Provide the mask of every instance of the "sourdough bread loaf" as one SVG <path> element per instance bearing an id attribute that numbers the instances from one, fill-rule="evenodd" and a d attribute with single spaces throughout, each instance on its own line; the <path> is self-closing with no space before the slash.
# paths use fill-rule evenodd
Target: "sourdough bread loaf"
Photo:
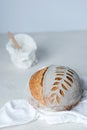
<path id="1" fill-rule="evenodd" d="M 35 108 L 48 110 L 52 111 L 56 111 L 69 110 L 79 102 L 81 98 L 82 89 L 80 83 L 80 79 L 76 72 L 68 67 L 52 65 L 48 67 L 46 67 L 38 71 L 32 75 L 29 81 L 29 91 L 30 95 L 29 100 L 30 104 L 32 104 Z"/>

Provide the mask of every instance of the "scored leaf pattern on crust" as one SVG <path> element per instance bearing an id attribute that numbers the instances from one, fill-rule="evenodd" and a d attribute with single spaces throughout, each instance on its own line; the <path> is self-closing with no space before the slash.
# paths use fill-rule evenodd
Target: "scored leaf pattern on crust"
<path id="1" fill-rule="evenodd" d="M 53 103 L 56 101 L 58 104 L 61 102 L 61 96 L 64 97 L 65 95 L 65 91 L 68 91 L 68 87 L 72 88 L 70 87 L 72 87 L 72 83 L 74 82 L 73 76 L 74 72 L 70 69 L 65 69 L 65 67 L 56 67 L 56 72 L 55 70 L 56 75 L 53 85 L 51 89 L 52 93 L 50 96 L 50 102 Z M 61 87 L 57 87 L 60 85 L 61 85 Z M 59 92 L 60 95 L 58 95 Z"/>

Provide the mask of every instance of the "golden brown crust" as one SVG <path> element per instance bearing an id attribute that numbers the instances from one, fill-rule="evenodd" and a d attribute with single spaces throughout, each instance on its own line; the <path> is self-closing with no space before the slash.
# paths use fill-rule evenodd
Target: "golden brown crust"
<path id="1" fill-rule="evenodd" d="M 31 92 L 32 96 L 44 105 L 45 105 L 45 102 L 43 98 L 43 90 L 42 86 L 43 88 L 42 84 L 44 75 L 47 69 L 47 67 L 45 68 L 40 70 L 33 74 L 30 80 L 29 85 Z"/>

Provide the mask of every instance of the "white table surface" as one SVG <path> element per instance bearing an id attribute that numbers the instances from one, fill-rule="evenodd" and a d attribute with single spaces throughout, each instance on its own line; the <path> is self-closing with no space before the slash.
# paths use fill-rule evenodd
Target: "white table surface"
<path id="1" fill-rule="evenodd" d="M 37 55 L 38 61 L 37 65 L 36 65 L 30 69 L 28 69 L 26 70 L 15 67 L 11 62 L 10 57 L 7 51 L 6 50 L 5 46 L 8 41 L 9 37 L 5 34 L 0 34 L 0 107 L 1 107 L 8 101 L 14 99 L 23 99 L 23 98 L 27 99 L 27 86 L 29 78 L 33 72 L 34 72 L 40 68 L 50 64 L 65 65 L 70 67 L 76 71 L 80 76 L 87 76 L 87 31 L 79 31 L 73 32 L 75 31 L 71 32 L 60 32 L 40 33 L 36 33 L 30 34 L 35 40 L 37 44 L 38 48 Z M 9 128 L 9 130 L 31 130 L 29 129 L 36 130 L 48 130 L 48 129 L 52 130 L 56 129 L 54 130 L 77 130 L 77 128 L 80 130 L 85 130 L 87 129 L 87 125 L 81 124 L 70 123 L 64 124 L 53 125 L 49 125 L 45 122 L 37 120 L 38 121 L 32 122 L 33 123 L 18 126 L 10 127 Z M 8 128 L 4 128 L 3 130 L 7 130 Z"/>

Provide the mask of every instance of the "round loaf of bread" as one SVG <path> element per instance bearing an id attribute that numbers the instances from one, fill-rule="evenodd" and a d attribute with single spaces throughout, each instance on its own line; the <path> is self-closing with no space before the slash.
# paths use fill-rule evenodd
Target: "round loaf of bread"
<path id="1" fill-rule="evenodd" d="M 69 110 L 79 102 L 81 98 L 82 89 L 80 85 L 80 79 L 76 72 L 68 67 L 52 65 L 48 67 L 46 67 L 40 70 L 33 74 L 29 81 L 29 94 L 30 92 L 29 103 L 31 104 L 36 108 L 40 109 L 44 109 L 52 111 L 56 111 Z"/>

